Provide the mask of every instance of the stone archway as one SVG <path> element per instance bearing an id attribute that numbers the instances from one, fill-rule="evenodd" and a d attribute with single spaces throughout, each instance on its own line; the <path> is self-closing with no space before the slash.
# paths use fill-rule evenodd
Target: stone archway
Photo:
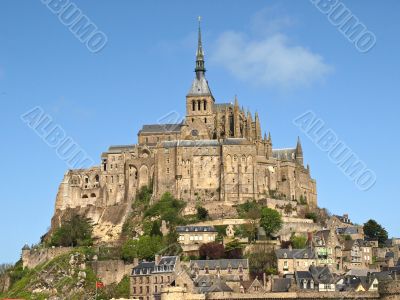
<path id="1" fill-rule="evenodd" d="M 147 166 L 145 165 L 144 165 L 140 167 L 139 172 L 139 188 L 143 187 L 144 186 L 148 186 L 149 184 L 149 171 Z"/>

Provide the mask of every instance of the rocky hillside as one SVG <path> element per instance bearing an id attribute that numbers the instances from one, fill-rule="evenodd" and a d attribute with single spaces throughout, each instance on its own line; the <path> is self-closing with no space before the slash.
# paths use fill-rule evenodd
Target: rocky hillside
<path id="1" fill-rule="evenodd" d="M 60 256 L 33 269 L 22 269 L 22 263 L 18 262 L 14 267 L 7 272 L 11 285 L 9 291 L 5 293 L 0 293 L 0 298 L 44 299 L 53 300 L 69 299 L 74 300 L 91 299 L 95 299 L 95 289 L 96 277 L 90 263 L 94 255 L 91 248 L 76 248 L 69 253 Z M 99 290 L 98 299 L 104 298 L 109 299 L 113 297 L 127 297 L 129 294 L 129 281 L 126 276 L 119 284 L 113 284 L 108 286 L 104 289 Z"/>

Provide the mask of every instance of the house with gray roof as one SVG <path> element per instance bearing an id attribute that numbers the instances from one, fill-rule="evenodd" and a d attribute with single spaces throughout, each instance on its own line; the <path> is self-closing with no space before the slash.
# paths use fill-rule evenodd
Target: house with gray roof
<path id="1" fill-rule="evenodd" d="M 191 260 L 189 266 L 190 271 L 193 277 L 196 278 L 200 276 L 217 276 L 223 278 L 228 281 L 245 281 L 249 280 L 249 264 L 248 259 L 219 259 L 215 260 Z"/>
<path id="2" fill-rule="evenodd" d="M 310 248 L 303 249 L 279 249 L 275 250 L 275 254 L 277 258 L 278 272 L 281 274 L 286 275 L 290 274 L 293 275 L 297 271 L 308 271 L 309 267 L 313 265 L 315 266 L 317 262 L 317 258 L 316 254 L 314 250 Z"/>

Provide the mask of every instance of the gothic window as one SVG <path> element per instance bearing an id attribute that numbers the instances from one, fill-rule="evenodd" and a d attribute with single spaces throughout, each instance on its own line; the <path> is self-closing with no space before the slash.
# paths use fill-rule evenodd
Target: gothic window
<path id="1" fill-rule="evenodd" d="M 192 111 L 195 111 L 196 109 L 196 105 L 194 99 L 192 102 Z"/>
<path id="2" fill-rule="evenodd" d="M 198 100 L 198 109 L 200 112 L 201 108 L 201 102 L 202 101 Z"/>
<path id="3" fill-rule="evenodd" d="M 204 101 L 204 110 L 207 110 L 207 104 L 206 100 L 202 100 Z"/>

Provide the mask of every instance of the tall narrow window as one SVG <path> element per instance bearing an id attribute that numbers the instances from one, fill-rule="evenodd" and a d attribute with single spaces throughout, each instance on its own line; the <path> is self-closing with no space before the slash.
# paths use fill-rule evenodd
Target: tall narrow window
<path id="1" fill-rule="evenodd" d="M 196 109 L 196 104 L 194 100 L 192 102 L 192 111 L 195 111 Z"/>
<path id="2" fill-rule="evenodd" d="M 206 100 L 202 100 L 204 101 L 204 110 L 207 110 L 207 104 Z"/>
<path id="3" fill-rule="evenodd" d="M 201 102 L 202 101 L 198 100 L 198 109 L 200 112 L 201 108 Z"/>

